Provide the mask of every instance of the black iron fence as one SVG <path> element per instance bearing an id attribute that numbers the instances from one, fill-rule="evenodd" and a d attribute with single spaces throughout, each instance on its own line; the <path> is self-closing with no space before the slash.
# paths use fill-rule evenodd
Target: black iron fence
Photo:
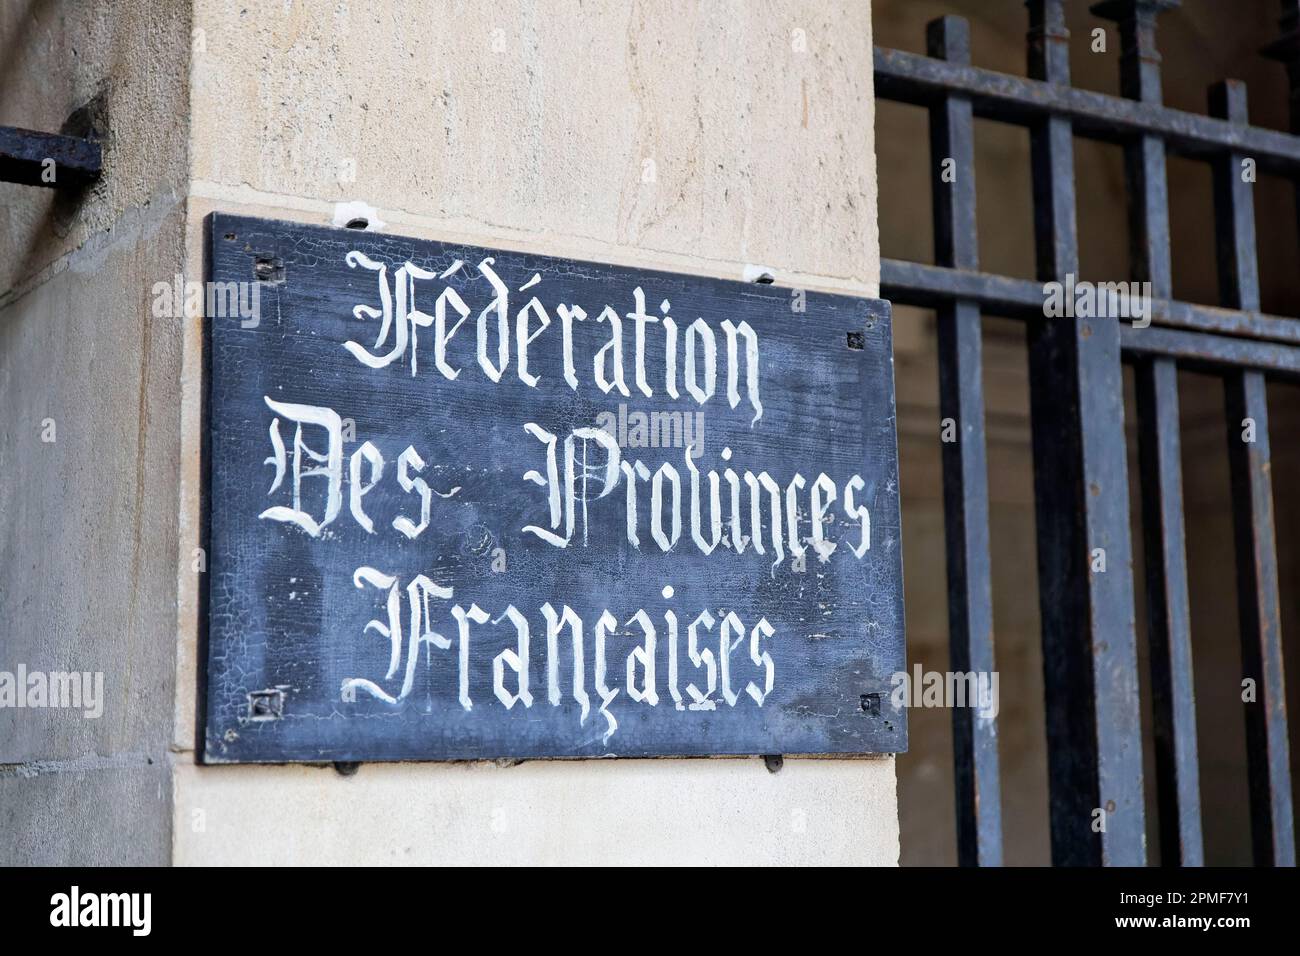
<path id="1" fill-rule="evenodd" d="M 1246 706 L 1252 844 L 1257 864 L 1295 865 L 1295 857 L 1265 376 L 1300 377 L 1300 320 L 1261 314 L 1250 167 L 1300 181 L 1300 136 L 1249 126 L 1244 85 L 1229 79 L 1210 88 L 1208 117 L 1163 107 L 1155 21 L 1180 0 L 1106 0 L 1091 9 L 1120 26 L 1122 99 L 1071 87 L 1063 0 L 1029 0 L 1028 79 L 972 67 L 967 22 L 948 16 L 928 25 L 928 56 L 875 49 L 876 95 L 928 108 L 932 144 L 936 266 L 885 259 L 881 294 L 893 301 L 937 310 L 941 415 L 958 423 L 959 440 L 943 445 L 951 667 L 954 671 L 994 671 L 981 315 L 1021 318 L 1027 322 L 1050 789 L 1052 860 L 1059 865 L 1142 865 L 1147 862 L 1122 363 L 1132 363 L 1138 384 L 1139 448 L 1159 835 L 1162 860 L 1191 866 L 1203 863 L 1179 433 L 1178 367 L 1214 372 L 1225 382 L 1243 674 L 1254 681 L 1258 699 Z M 1150 324 L 1103 317 L 1047 317 L 1044 284 L 1079 274 L 1073 142 L 1075 135 L 1117 143 L 1124 148 L 1129 200 L 1132 280 L 1150 283 Z M 973 130 L 975 116 L 1026 126 L 1031 138 L 1038 283 L 980 272 L 976 233 Z M 1166 164 L 1169 152 L 1212 164 L 1221 308 L 1173 301 Z M 965 707 L 953 712 L 959 861 L 967 865 L 1000 865 L 1002 830 L 996 723 Z M 1300 134 L 1300 0 L 1283 0 L 1283 37 L 1264 52 L 1287 65 L 1293 130 Z M 1090 558 L 1101 549 L 1108 571 L 1098 574 Z M 1253 422 L 1253 441 L 1244 440 L 1242 422 Z M 946 159 L 964 175 L 944 175 Z"/>

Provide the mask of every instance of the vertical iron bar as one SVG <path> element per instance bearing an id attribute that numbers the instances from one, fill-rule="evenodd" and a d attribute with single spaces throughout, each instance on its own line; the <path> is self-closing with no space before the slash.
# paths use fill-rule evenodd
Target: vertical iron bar
<path id="1" fill-rule="evenodd" d="M 1295 857 L 1276 549 L 1275 543 L 1266 383 L 1262 372 L 1247 370 L 1229 375 L 1225 381 L 1228 437 L 1237 559 L 1238 602 L 1244 676 L 1254 682 L 1256 698 L 1245 703 L 1253 849 L 1257 865 L 1295 866 Z M 1229 152 L 1214 163 L 1214 188 L 1221 301 L 1231 307 L 1251 312 L 1260 309 L 1252 190 L 1243 173 L 1244 155 Z M 1246 88 L 1240 81 L 1224 81 L 1209 90 L 1212 114 L 1239 125 L 1248 123 Z"/>
<path id="2" fill-rule="evenodd" d="M 1279 21 L 1281 36 L 1261 50 L 1264 55 L 1283 64 L 1287 72 L 1289 97 L 1288 102 L 1290 132 L 1300 133 L 1300 0 L 1282 0 L 1282 15 Z M 1300 180 L 1296 180 L 1296 197 L 1298 215 L 1300 215 Z"/>
<path id="3" fill-rule="evenodd" d="M 1033 440 L 1051 799 L 1052 856 L 1057 865 L 1143 865 L 1146 859 L 1140 727 L 1119 331 L 1116 320 L 1045 316 L 1031 324 L 1029 332 Z M 1031 129 L 1038 272 L 1043 281 L 1064 281 L 1067 292 L 1078 269 L 1072 126 L 1068 117 L 1051 116 Z M 1031 77 L 1061 86 L 1069 83 L 1068 42 L 1062 0 L 1030 0 L 1029 64 Z"/>
<path id="4" fill-rule="evenodd" d="M 1128 181 L 1131 267 L 1137 280 L 1151 282 L 1154 297 L 1169 299 L 1172 285 L 1169 239 L 1168 199 L 1165 143 L 1156 135 L 1143 135 L 1125 147 L 1126 177 Z M 1124 97 L 1153 105 L 1162 105 L 1160 58 L 1155 41 L 1156 19 L 1159 13 L 1179 6 L 1182 0 L 1106 0 L 1091 7 L 1094 15 L 1118 21 L 1121 43 L 1121 92 Z"/>
<path id="5" fill-rule="evenodd" d="M 1147 601 L 1159 830 L 1162 864 L 1203 865 L 1198 762 L 1181 472 L 1177 370 L 1172 359 L 1154 358 L 1136 365 Z M 1125 160 L 1129 202 L 1131 273 L 1135 280 L 1149 282 L 1153 298 L 1172 298 L 1172 280 L 1165 143 L 1158 137 L 1146 134 L 1126 145 Z M 1178 0 L 1110 0 L 1092 7 L 1093 14 L 1118 21 L 1121 40 L 1121 92 L 1127 98 L 1158 105 L 1162 103 L 1160 59 L 1155 40 L 1157 14 L 1180 5 Z"/>
<path id="6" fill-rule="evenodd" d="M 1139 448 L 1143 511 L 1154 734 L 1161 858 L 1163 865 L 1204 866 L 1199 787 L 1199 770 L 1182 488 L 1177 368 L 1173 361 L 1160 358 L 1142 363 L 1137 370 L 1139 418 Z"/>
<path id="7" fill-rule="evenodd" d="M 944 503 L 949 596 L 950 669 L 955 672 L 993 673 L 994 665 L 985 419 L 982 374 L 981 316 L 977 303 L 961 299 L 947 302 L 937 310 L 941 417 L 956 423 L 956 440 L 943 442 Z M 936 264 L 957 268 L 978 269 L 972 103 L 966 97 L 946 96 L 930 111 Z M 1000 866 L 1002 861 L 1001 806 L 996 718 L 981 716 L 978 701 L 967 701 L 967 706 L 953 708 L 953 739 L 959 864 L 967 866 Z M 950 15 L 927 24 L 928 55 L 961 65 L 970 63 L 969 27 L 965 20 Z"/>
<path id="8" fill-rule="evenodd" d="M 1277 571 L 1273 523 L 1267 408 L 1264 375 L 1249 371 L 1232 374 L 1226 382 L 1231 473 L 1237 560 L 1237 574 L 1243 674 L 1254 682 L 1256 700 L 1246 703 L 1247 745 L 1251 802 L 1252 840 L 1256 865 L 1295 866 L 1295 860 Z M 1241 430 L 1247 418 L 1255 424 L 1255 442 L 1244 442 Z"/>

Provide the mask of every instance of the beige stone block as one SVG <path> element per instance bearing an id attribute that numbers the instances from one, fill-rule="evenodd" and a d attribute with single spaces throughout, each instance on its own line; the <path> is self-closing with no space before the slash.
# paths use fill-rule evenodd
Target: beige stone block
<path id="1" fill-rule="evenodd" d="M 779 773 L 769 773 L 761 759 L 534 761 L 504 768 L 490 763 L 364 765 L 350 778 L 323 767 L 199 767 L 180 761 L 175 768 L 175 863 L 208 865 L 365 864 L 599 864 L 620 865 L 859 864 L 896 865 L 899 850 L 893 759 L 832 760 L 787 759 Z"/>
<path id="2" fill-rule="evenodd" d="M 481 232 L 501 240 L 542 238 L 554 254 L 595 246 L 615 260 L 620 250 L 688 258 L 718 274 L 736 276 L 746 262 L 871 290 L 877 280 L 870 5 L 859 0 L 793 3 L 751 0 L 712 3 L 516 2 L 491 4 L 432 2 L 350 4 L 319 0 L 256 6 L 197 0 L 194 21 L 207 46 L 194 56 L 192 161 L 196 190 L 210 195 L 226 186 L 253 203 L 281 196 L 330 203 L 360 198 L 377 207 L 387 222 L 424 218 L 446 232 Z"/>

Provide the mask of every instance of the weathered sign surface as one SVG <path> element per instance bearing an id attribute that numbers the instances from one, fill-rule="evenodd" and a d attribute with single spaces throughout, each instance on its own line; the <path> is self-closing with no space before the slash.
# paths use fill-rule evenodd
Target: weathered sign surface
<path id="1" fill-rule="evenodd" d="M 205 758 L 208 762 L 893 752 L 906 749 L 905 715 L 889 707 L 890 675 L 905 668 L 891 327 L 885 302 L 350 231 L 218 215 L 209 218 L 207 514 L 209 518 Z"/>

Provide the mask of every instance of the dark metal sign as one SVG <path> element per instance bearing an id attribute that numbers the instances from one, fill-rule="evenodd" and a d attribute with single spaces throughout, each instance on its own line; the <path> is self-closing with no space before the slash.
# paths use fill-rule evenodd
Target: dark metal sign
<path id="1" fill-rule="evenodd" d="M 207 512 L 209 517 L 205 759 L 209 762 L 894 752 L 906 749 L 905 715 L 890 707 L 891 675 L 905 668 L 892 350 L 885 302 L 350 231 L 218 215 L 209 218 Z"/>

